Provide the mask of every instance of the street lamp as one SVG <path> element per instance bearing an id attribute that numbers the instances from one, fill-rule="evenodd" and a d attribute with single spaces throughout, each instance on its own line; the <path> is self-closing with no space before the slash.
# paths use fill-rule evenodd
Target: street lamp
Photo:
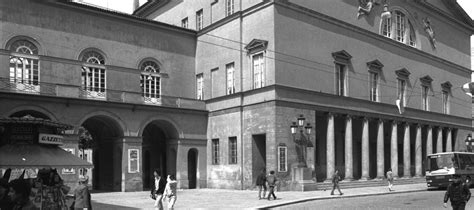
<path id="1" fill-rule="evenodd" d="M 298 119 L 297 117 L 297 122 L 292 122 L 292 125 L 290 125 L 290 130 L 293 137 L 293 140 L 296 144 L 296 149 L 298 157 L 298 162 L 297 167 L 302 168 L 303 168 L 307 167 L 306 160 L 307 155 L 306 154 L 306 148 L 309 147 L 313 147 L 313 145 L 311 141 L 310 140 L 310 136 L 312 128 L 312 126 L 308 122 L 305 127 L 305 119 L 303 115 L 299 115 Z M 296 131 L 299 130 L 299 132 Z"/>
<path id="2" fill-rule="evenodd" d="M 474 141 L 472 141 L 472 138 L 470 134 L 466 137 L 465 143 L 467 148 L 468 153 L 469 152 L 473 152 L 472 151 L 474 145 Z"/>

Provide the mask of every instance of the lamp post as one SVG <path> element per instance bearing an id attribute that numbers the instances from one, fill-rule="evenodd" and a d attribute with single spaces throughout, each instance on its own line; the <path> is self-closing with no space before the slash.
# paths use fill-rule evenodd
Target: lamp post
<path id="1" fill-rule="evenodd" d="M 291 133 L 293 137 L 293 139 L 294 143 L 295 141 L 298 160 L 297 168 L 303 168 L 307 167 L 306 160 L 307 155 L 306 152 L 306 148 L 309 147 L 313 147 L 313 145 L 311 141 L 310 142 L 310 137 L 312 129 L 312 126 L 308 122 L 305 127 L 305 119 L 303 115 L 301 115 L 297 118 L 297 122 L 292 122 L 292 124 L 290 127 Z"/>
<path id="2" fill-rule="evenodd" d="M 473 142 L 471 135 L 469 134 L 466 138 L 465 142 L 467 149 L 468 152 L 472 152 L 474 144 L 474 140 Z"/>

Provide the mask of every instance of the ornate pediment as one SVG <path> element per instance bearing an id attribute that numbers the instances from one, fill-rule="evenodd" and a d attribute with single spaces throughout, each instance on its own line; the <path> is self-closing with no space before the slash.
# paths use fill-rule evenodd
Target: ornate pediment
<path id="1" fill-rule="evenodd" d="M 428 84 L 432 82 L 434 80 L 428 75 L 425 76 L 420 78 L 421 83 L 424 84 Z"/>
<path id="2" fill-rule="evenodd" d="M 451 89 L 452 85 L 449 81 L 442 83 L 441 86 L 443 89 Z"/>
<path id="3" fill-rule="evenodd" d="M 267 49 L 268 45 L 268 41 L 264 40 L 257 39 L 253 39 L 245 48 L 247 50 L 248 54 L 251 54 L 255 52 L 261 51 L 265 51 Z"/>
<path id="4" fill-rule="evenodd" d="M 396 75 L 401 78 L 408 78 L 411 73 L 407 70 L 407 69 L 403 68 L 402 69 L 395 71 Z"/>
<path id="5" fill-rule="evenodd" d="M 376 59 L 377 60 L 375 60 L 368 62 L 367 63 L 368 68 L 374 70 L 381 70 L 384 66 L 380 61 Z"/>
<path id="6" fill-rule="evenodd" d="M 349 53 L 344 50 L 340 50 L 342 51 L 334 52 L 333 51 L 332 56 L 336 61 L 343 62 L 347 63 L 352 57 Z"/>

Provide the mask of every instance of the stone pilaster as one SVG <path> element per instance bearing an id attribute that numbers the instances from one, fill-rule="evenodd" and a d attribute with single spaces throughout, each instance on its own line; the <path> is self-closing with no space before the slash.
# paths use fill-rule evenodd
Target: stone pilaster
<path id="1" fill-rule="evenodd" d="M 393 174 L 394 177 L 398 177 L 398 123 L 397 121 L 393 121 L 392 124 L 391 143 L 391 167 Z"/>
<path id="2" fill-rule="evenodd" d="M 420 123 L 416 127 L 416 131 L 415 150 L 415 176 L 420 177 L 422 176 L 422 141 L 421 132 L 422 132 Z"/>
<path id="3" fill-rule="evenodd" d="M 353 179 L 353 155 L 352 146 L 353 142 L 352 133 L 352 118 L 349 114 L 348 116 L 346 116 L 345 136 L 345 180 L 349 180 Z"/>
<path id="4" fill-rule="evenodd" d="M 378 123 L 377 142 L 377 153 L 376 151 L 377 159 L 377 178 L 383 178 L 384 176 L 384 123 L 382 119 L 379 119 L 377 123 Z"/>
<path id="5" fill-rule="evenodd" d="M 362 180 L 366 180 L 369 179 L 369 123 L 367 118 L 363 118 L 363 122 L 362 139 L 362 174 L 361 178 Z"/>
<path id="6" fill-rule="evenodd" d="M 334 128 L 334 116 L 331 112 L 328 115 L 327 121 L 328 119 L 327 128 L 327 158 L 327 180 L 330 180 L 332 176 L 335 171 L 335 147 Z"/>
<path id="7" fill-rule="evenodd" d="M 404 134 L 403 150 L 404 156 L 403 154 L 404 171 L 403 176 L 406 177 L 411 177 L 411 172 L 410 167 L 411 169 L 411 165 L 410 142 L 410 125 L 407 123 L 405 123 Z"/>

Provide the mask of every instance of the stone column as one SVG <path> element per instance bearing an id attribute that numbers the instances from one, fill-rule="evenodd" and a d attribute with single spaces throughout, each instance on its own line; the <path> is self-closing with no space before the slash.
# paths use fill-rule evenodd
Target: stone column
<path id="1" fill-rule="evenodd" d="M 327 139 L 326 137 L 327 143 L 327 180 L 331 180 L 332 176 L 335 171 L 335 148 L 334 129 L 334 116 L 332 113 L 328 113 L 328 119 L 327 117 L 328 122 L 327 129 Z"/>
<path id="2" fill-rule="evenodd" d="M 422 141 L 421 132 L 422 132 L 420 123 L 419 125 L 418 123 L 416 126 L 416 132 L 415 151 L 415 176 L 417 177 L 421 177 L 422 175 Z"/>
<path id="3" fill-rule="evenodd" d="M 394 177 L 398 177 L 398 122 L 393 120 L 392 125 L 391 144 L 391 167 L 393 174 Z"/>
<path id="4" fill-rule="evenodd" d="M 345 136 L 345 179 L 348 180 L 352 180 L 353 178 L 353 155 L 352 146 L 353 142 L 352 133 L 352 116 L 348 115 L 346 117 Z"/>
<path id="5" fill-rule="evenodd" d="M 453 151 L 452 146 L 452 131 L 451 133 L 452 129 L 450 128 L 448 128 L 447 131 L 446 149 L 446 152 L 451 152 Z"/>
<path id="6" fill-rule="evenodd" d="M 377 157 L 377 178 L 381 178 L 380 179 L 384 178 L 384 123 L 382 119 L 379 119 L 378 122 L 377 142 L 377 149 L 376 153 Z"/>
<path id="7" fill-rule="evenodd" d="M 426 150 L 426 154 L 428 155 L 433 153 L 433 144 L 432 131 L 432 127 L 433 126 L 429 125 L 427 127 L 427 137 Z"/>
<path id="8" fill-rule="evenodd" d="M 369 126 L 368 119 L 364 117 L 363 120 L 362 140 L 362 155 L 361 153 L 362 159 L 362 173 L 361 180 L 365 180 L 369 179 Z"/>
<path id="9" fill-rule="evenodd" d="M 407 123 L 405 123 L 404 136 L 403 148 L 404 156 L 403 155 L 404 171 L 403 176 L 409 178 L 407 177 L 411 177 L 411 169 L 410 171 L 411 164 L 410 157 L 411 159 L 410 148 L 410 125 Z"/>
<path id="10" fill-rule="evenodd" d="M 443 144 L 442 140 L 443 142 L 442 133 L 442 127 L 438 127 L 437 145 L 437 148 L 436 153 L 438 153 L 443 152 Z"/>

